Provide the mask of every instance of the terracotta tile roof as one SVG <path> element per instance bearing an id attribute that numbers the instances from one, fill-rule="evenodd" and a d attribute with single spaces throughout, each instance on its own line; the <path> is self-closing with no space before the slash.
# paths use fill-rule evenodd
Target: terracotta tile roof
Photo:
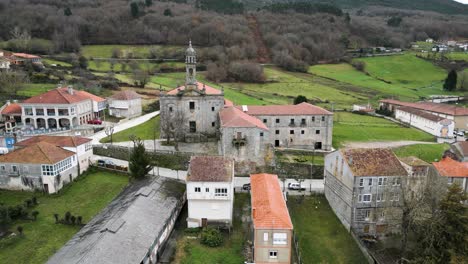
<path id="1" fill-rule="evenodd" d="M 277 175 L 267 174 L 263 173 L 250 175 L 251 191 L 252 219 L 253 217 L 254 228 L 259 229 L 294 229 L 289 214 L 289 212 L 280 187 Z"/>
<path id="2" fill-rule="evenodd" d="M 119 92 L 111 96 L 110 98 L 117 100 L 131 100 L 141 98 L 141 96 L 135 92 L 131 90 L 126 90 Z"/>
<path id="3" fill-rule="evenodd" d="M 28 104 L 32 103 L 37 104 L 70 104 L 80 102 L 86 100 L 90 100 L 89 96 L 84 94 L 79 91 L 73 90 L 73 94 L 70 94 L 67 87 L 63 87 L 61 88 L 57 88 L 36 96 L 30 98 L 23 101 L 22 103 Z"/>
<path id="4" fill-rule="evenodd" d="M 377 148 L 372 149 L 344 149 L 340 150 L 348 165 L 355 176 L 406 176 L 407 173 L 394 153 L 389 149 Z"/>
<path id="5" fill-rule="evenodd" d="M 400 158 L 400 161 L 410 166 L 429 166 L 429 163 L 426 162 L 418 158 L 413 156 L 408 156 L 410 157 L 406 157 Z"/>
<path id="6" fill-rule="evenodd" d="M 106 101 L 106 99 L 90 93 L 86 91 L 80 90 L 75 90 L 75 92 L 76 92 L 86 97 L 87 97 L 93 101 L 97 102 L 101 102 Z"/>
<path id="7" fill-rule="evenodd" d="M 451 157 L 446 157 L 441 160 L 442 161 L 437 162 L 433 162 L 434 167 L 435 167 L 441 176 L 450 177 L 468 177 L 468 162 L 462 162 L 456 161 L 450 158 Z"/>
<path id="8" fill-rule="evenodd" d="M 441 117 L 415 108 L 405 106 L 401 106 L 397 108 L 397 109 L 401 111 L 415 115 L 434 122 L 439 122 L 446 119 L 446 118 Z"/>
<path id="9" fill-rule="evenodd" d="M 234 106 L 234 103 L 231 101 L 227 99 L 224 99 L 224 106 L 227 107 Z"/>
<path id="10" fill-rule="evenodd" d="M 187 177 L 187 182 L 232 182 L 234 175 L 234 161 L 231 159 L 218 156 L 192 156 L 190 162 L 189 169 Z"/>
<path id="11" fill-rule="evenodd" d="M 220 111 L 219 115 L 220 117 L 221 127 L 240 127 L 244 128 L 249 127 L 256 127 L 264 130 L 268 130 L 267 126 L 263 122 L 257 118 L 249 115 L 234 107 L 226 107 Z"/>
<path id="12" fill-rule="evenodd" d="M 65 159 L 74 155 L 75 153 L 71 151 L 66 150 L 62 148 L 46 142 L 38 142 L 38 143 L 16 150 L 5 155 L 0 155 L 0 163 L 5 163 L 38 164 L 54 164 Z"/>
<path id="13" fill-rule="evenodd" d="M 5 107 L 1 112 L 2 115 L 20 115 L 22 114 L 22 110 L 20 105 L 16 103 L 11 103 Z"/>
<path id="14" fill-rule="evenodd" d="M 197 82 L 197 86 L 196 89 L 199 89 L 197 90 L 201 91 L 204 89 L 205 89 L 205 93 L 209 95 L 222 95 L 223 93 L 222 91 L 207 85 L 200 82 Z M 167 92 L 166 94 L 169 95 L 177 95 L 180 90 L 182 91 L 185 90 L 186 87 L 185 86 L 181 86 L 177 88 Z"/>
<path id="15" fill-rule="evenodd" d="M 27 146 L 35 144 L 39 142 L 45 142 L 61 147 L 76 147 L 89 142 L 93 140 L 92 139 L 76 136 L 53 136 L 44 135 L 40 136 L 35 136 L 25 140 L 16 143 L 15 146 Z"/>
<path id="16" fill-rule="evenodd" d="M 397 105 L 410 107 L 422 110 L 438 113 L 446 114 L 450 115 L 461 116 L 468 115 L 468 108 L 458 107 L 457 107 L 453 105 L 436 103 L 428 102 L 418 102 L 414 103 L 410 102 L 404 102 L 396 100 L 390 99 L 383 99 L 385 100 L 380 100 L 379 102 Z"/>
<path id="17" fill-rule="evenodd" d="M 292 115 L 332 115 L 332 113 L 320 107 L 304 102 L 297 105 L 280 105 L 258 106 L 236 106 L 238 109 L 243 110 L 243 108 L 247 108 L 246 113 L 250 115 Z"/>
<path id="18" fill-rule="evenodd" d="M 11 55 L 16 57 L 28 59 L 40 58 L 42 58 L 36 55 L 29 54 L 23 53 L 14 53 Z"/>

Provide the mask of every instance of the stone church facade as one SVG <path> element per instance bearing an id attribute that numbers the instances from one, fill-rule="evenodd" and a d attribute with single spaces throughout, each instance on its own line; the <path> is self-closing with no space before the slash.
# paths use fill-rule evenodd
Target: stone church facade
<path id="1" fill-rule="evenodd" d="M 296 105 L 236 106 L 224 98 L 224 92 L 197 81 L 196 76 L 196 53 L 191 44 L 186 51 L 186 79 L 184 85 L 161 95 L 160 101 L 161 115 L 161 138 L 168 138 L 168 133 L 182 141 L 189 142 L 219 141 L 219 149 L 220 155 L 232 158 L 238 163 L 244 163 L 248 167 L 262 166 L 271 163 L 274 148 L 285 148 L 312 149 L 320 151 L 330 151 L 332 147 L 333 114 L 325 109 L 306 103 Z"/>

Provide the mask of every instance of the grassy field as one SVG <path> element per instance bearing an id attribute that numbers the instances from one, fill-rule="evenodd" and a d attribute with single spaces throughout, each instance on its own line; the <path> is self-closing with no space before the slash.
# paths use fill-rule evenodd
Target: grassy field
<path id="1" fill-rule="evenodd" d="M 365 62 L 366 66 L 365 70 L 368 74 L 359 71 L 348 64 L 318 65 L 310 67 L 309 72 L 317 75 L 352 84 L 361 87 L 371 89 L 378 92 L 380 97 L 397 96 L 404 100 L 414 100 L 426 96 L 436 94 L 451 94 L 442 90 L 442 80 L 444 80 L 447 74 L 445 70 L 432 64 L 432 63 L 416 57 L 412 54 L 405 54 L 405 55 L 364 58 L 357 59 L 355 60 Z"/>
<path id="2" fill-rule="evenodd" d="M 300 203 L 295 200 L 299 197 L 290 197 L 288 201 L 289 210 L 293 223 L 295 232 L 299 241 L 300 251 L 303 259 L 303 263 L 341 263 L 345 264 L 360 263 L 367 263 L 356 243 L 348 232 L 343 226 L 333 212 L 324 196 L 313 196 L 307 197 Z"/>
<path id="3" fill-rule="evenodd" d="M 45 58 L 42 60 L 46 67 L 48 66 L 52 66 L 52 64 L 54 64 L 58 66 L 67 67 L 71 67 L 73 66 L 69 63 L 61 61 L 50 59 Z"/>
<path id="4" fill-rule="evenodd" d="M 179 264 L 235 264 L 244 263 L 243 250 L 244 243 L 247 238 L 247 234 L 242 225 L 241 217 L 243 213 L 243 208 L 250 203 L 250 196 L 244 193 L 235 195 L 234 209 L 233 230 L 231 234 L 225 236 L 224 243 L 222 246 L 216 248 L 212 248 L 202 245 L 199 240 L 189 239 L 184 235 L 177 243 L 177 250 L 174 262 L 172 263 Z"/>
<path id="5" fill-rule="evenodd" d="M 436 160 L 440 160 L 445 150 L 449 149 L 449 144 L 415 144 L 417 145 L 412 145 L 396 148 L 394 150 L 395 154 L 400 157 L 404 157 L 413 156 L 417 157 L 425 161 L 430 163 Z"/>
<path id="6" fill-rule="evenodd" d="M 107 172 L 98 171 L 78 179 L 77 181 L 63 189 L 60 194 L 54 195 L 45 195 L 38 193 L 0 190 L 0 201 L 8 205 L 24 204 L 24 200 L 29 199 L 35 195 L 38 199 L 39 205 L 32 209 L 40 212 L 36 221 L 29 221 L 23 220 L 14 222 L 10 230 L 15 230 L 18 225 L 24 226 L 24 236 L 15 238 L 7 243 L 3 243 L 0 239 L 0 255 L 1 263 L 43 263 L 66 243 L 79 229 L 79 227 L 59 224 L 55 224 L 55 220 L 53 214 L 56 213 L 63 217 L 68 210 L 75 216 L 82 216 L 85 223 L 91 220 L 93 216 L 103 209 L 128 183 L 128 176 L 119 174 L 114 174 Z"/>
<path id="7" fill-rule="evenodd" d="M 56 84 L 48 83 L 26 83 L 23 89 L 17 92 L 18 95 L 27 96 L 29 97 L 44 93 L 56 87 L 57 86 Z"/>
<path id="8" fill-rule="evenodd" d="M 117 133 L 113 134 L 113 142 L 119 142 L 130 141 L 129 137 L 133 135 L 143 140 L 151 140 L 155 137 L 157 140 L 160 135 L 160 118 L 161 117 L 157 116 L 137 126 L 121 131 Z M 101 143 L 110 143 L 110 137 L 108 137 L 101 139 Z"/>
<path id="9" fill-rule="evenodd" d="M 382 118 L 375 117 L 355 114 L 344 112 L 335 112 L 333 132 L 333 146 L 336 148 L 342 147 L 347 142 L 385 141 L 411 140 L 422 141 L 434 141 L 434 136 L 416 129 L 403 127 L 395 123 Z"/>

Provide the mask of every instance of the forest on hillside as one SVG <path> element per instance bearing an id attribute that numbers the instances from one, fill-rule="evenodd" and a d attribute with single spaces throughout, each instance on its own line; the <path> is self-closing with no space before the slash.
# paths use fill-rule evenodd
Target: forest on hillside
<path id="1" fill-rule="evenodd" d="M 308 9 L 298 8 L 293 5 L 279 6 L 269 6 L 257 10 L 244 10 L 242 5 L 232 0 L 221 1 L 217 0 L 175 1 L 133 0 L 0 0 L 0 38 L 6 48 L 42 54 L 51 54 L 65 52 L 79 52 L 82 45 L 95 44 L 141 44 L 186 45 L 190 38 L 195 46 L 211 47 L 200 54 L 201 62 L 212 62 L 211 69 L 223 67 L 234 61 L 247 60 L 257 60 L 259 44 L 266 46 L 268 59 L 290 70 L 304 71 L 308 65 L 324 60 L 336 60 L 342 57 L 346 50 L 369 46 L 408 47 L 410 42 L 425 39 L 429 37 L 436 39 L 461 38 L 468 38 L 468 16 L 452 15 L 421 11 L 402 10 L 385 7 L 371 7 L 352 10 L 342 10 L 335 6 L 326 5 L 312 6 Z M 235 14 L 226 14 L 226 10 L 235 10 L 240 7 L 242 12 L 230 12 Z M 392 19 L 398 23 L 389 23 Z"/>

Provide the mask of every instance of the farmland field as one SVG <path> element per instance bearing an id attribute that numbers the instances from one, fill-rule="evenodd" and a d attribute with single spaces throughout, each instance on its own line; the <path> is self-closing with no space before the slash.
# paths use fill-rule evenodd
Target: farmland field
<path id="1" fill-rule="evenodd" d="M 344 146 L 346 142 L 387 141 L 412 140 L 419 141 L 426 141 L 430 142 L 434 140 L 433 136 L 429 134 L 413 128 L 403 127 L 397 124 L 382 118 L 361 115 L 344 112 L 336 112 L 334 117 L 333 138 L 333 147 L 338 148 Z"/>
<path id="2" fill-rule="evenodd" d="M 28 83 L 26 84 L 25 84 L 23 89 L 17 92 L 18 95 L 27 96 L 29 97 L 38 95 L 48 91 L 56 87 L 57 86 L 56 84 L 48 83 Z"/>
<path id="3" fill-rule="evenodd" d="M 40 193 L 0 190 L 0 201 L 6 205 L 14 205 L 23 204 L 26 199 L 36 196 L 39 203 L 33 210 L 37 210 L 39 214 L 36 221 L 26 220 L 18 220 L 14 221 L 10 230 L 16 230 L 16 227 L 20 225 L 24 228 L 24 235 L 8 240 L 0 240 L 0 255 L 1 263 L 43 263 L 58 250 L 79 230 L 78 226 L 55 224 L 54 216 L 55 212 L 63 218 L 65 213 L 69 211 L 76 216 L 82 216 L 85 223 L 90 221 L 92 217 L 104 208 L 128 183 L 128 176 L 101 171 L 97 171 L 77 179 L 75 182 L 61 190 L 60 194 L 46 195 Z"/>
<path id="4" fill-rule="evenodd" d="M 395 148 L 394 151 L 397 156 L 402 157 L 414 156 L 419 158 L 425 161 L 430 163 L 436 160 L 440 160 L 445 150 L 449 149 L 449 145 L 445 144 L 417 144 L 415 145 L 405 146 L 403 147 Z"/>
<path id="5" fill-rule="evenodd" d="M 157 116 L 137 126 L 115 133 L 112 138 L 113 142 L 121 142 L 130 141 L 130 136 L 135 136 L 143 140 L 151 140 L 155 138 L 158 139 L 160 135 L 160 118 L 161 117 Z M 101 143 L 106 143 L 110 142 L 110 137 L 106 137 L 100 140 Z"/>

